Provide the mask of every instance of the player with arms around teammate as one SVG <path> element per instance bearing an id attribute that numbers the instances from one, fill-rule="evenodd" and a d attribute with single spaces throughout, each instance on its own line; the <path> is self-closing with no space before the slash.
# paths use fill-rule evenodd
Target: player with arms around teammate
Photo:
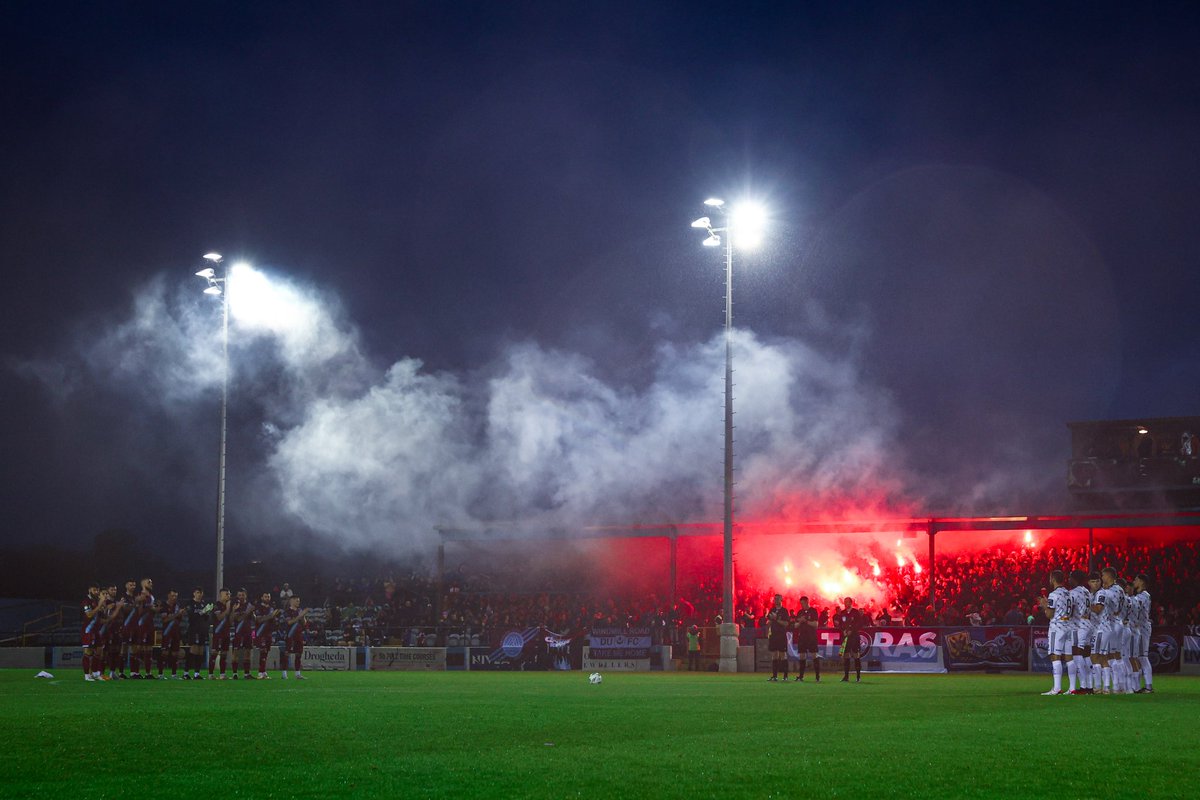
<path id="1" fill-rule="evenodd" d="M 1052 589 L 1048 596 L 1038 598 L 1037 603 L 1049 620 L 1048 637 L 1048 652 L 1052 662 L 1053 686 L 1051 690 L 1041 693 L 1045 696 L 1055 696 L 1073 692 L 1076 688 L 1076 666 L 1073 660 L 1073 651 L 1076 633 L 1072 624 L 1072 602 L 1069 591 L 1064 587 L 1065 577 L 1062 571 L 1056 570 L 1049 575 Z M 1068 673 L 1069 687 L 1065 693 L 1061 683 L 1065 666 Z"/>
<path id="2" fill-rule="evenodd" d="M 800 607 L 795 614 L 796 624 L 795 646 L 799 659 L 796 681 L 803 681 L 807 661 L 811 658 L 816 682 L 820 682 L 820 663 L 818 647 L 817 630 L 819 622 L 819 615 L 816 609 L 811 607 L 808 596 L 802 596 L 799 601 Z"/>
<path id="3" fill-rule="evenodd" d="M 272 607 L 272 594 L 268 591 L 264 591 L 254 609 L 253 616 L 255 627 L 254 642 L 259 651 L 258 679 L 269 679 L 266 668 L 269 651 L 273 644 L 275 621 L 282 611 Z"/>
<path id="4" fill-rule="evenodd" d="M 847 596 L 844 600 L 844 607 L 835 614 L 832 621 L 834 626 L 841 632 L 841 652 L 843 659 L 844 675 L 841 682 L 848 682 L 851 661 L 853 661 L 856 675 L 856 682 L 861 682 L 861 643 L 860 634 L 862 629 L 868 625 L 868 621 L 864 613 L 854 607 L 854 600 Z"/>
<path id="5" fill-rule="evenodd" d="M 1081 570 L 1073 570 L 1069 576 L 1073 585 L 1069 592 L 1072 604 L 1072 627 L 1076 636 L 1072 649 L 1072 663 L 1074 663 L 1078 686 L 1072 693 L 1082 695 L 1091 694 L 1090 642 L 1091 636 L 1090 608 L 1091 604 L 1091 593 L 1087 585 L 1087 573 Z"/>
<path id="6" fill-rule="evenodd" d="M 297 679 L 304 680 L 302 673 L 302 658 L 304 646 L 304 635 L 308 624 L 306 619 L 307 609 L 300 609 L 301 599 L 299 595 L 293 594 L 288 600 L 288 606 L 284 611 L 282 620 L 285 639 L 285 649 L 282 667 L 282 678 L 287 680 L 287 660 L 288 654 L 294 656 L 294 666 Z"/>
<path id="7" fill-rule="evenodd" d="M 138 596 L 136 629 L 134 634 L 133 649 L 132 657 L 135 661 L 139 659 L 143 665 L 146 679 L 153 679 L 152 668 L 152 658 L 155 635 L 154 619 L 158 608 L 158 603 L 153 593 L 153 580 L 147 577 L 141 581 L 141 589 Z M 134 666 L 135 673 L 133 677 L 138 677 Z"/>
<path id="8" fill-rule="evenodd" d="M 773 601 L 773 605 L 768 611 L 766 616 L 768 623 L 768 649 L 771 655 L 772 663 L 772 676 L 767 680 L 777 682 L 779 673 L 782 668 L 784 681 L 788 679 L 787 646 L 786 638 L 789 619 L 789 613 L 782 603 L 782 595 L 776 594 Z"/>
<path id="9" fill-rule="evenodd" d="M 1121 608 L 1120 590 L 1116 585 L 1116 571 L 1110 567 L 1105 567 L 1100 574 L 1100 589 L 1094 594 L 1092 609 L 1098 618 L 1093 646 L 1093 658 L 1099 661 L 1100 669 L 1100 691 L 1104 694 L 1112 694 L 1113 672 L 1110 659 L 1111 649 L 1116 633 L 1113 628 L 1117 623 L 1116 618 Z"/>
<path id="10" fill-rule="evenodd" d="M 210 624 L 209 616 L 213 609 L 212 605 L 205 602 L 203 588 L 195 587 L 192 593 L 192 601 L 186 605 L 187 617 L 187 627 L 186 642 L 188 649 L 185 658 L 184 680 L 202 680 L 200 671 L 203 665 L 204 649 L 208 641 Z"/>
<path id="11" fill-rule="evenodd" d="M 1140 669 L 1145 684 L 1144 688 L 1137 689 L 1136 693 L 1153 693 L 1153 675 L 1148 653 L 1152 630 L 1152 600 L 1149 592 L 1150 578 L 1144 573 L 1140 573 L 1134 577 L 1133 586 L 1136 593 L 1133 599 L 1136 609 L 1133 626 L 1134 638 L 1132 653 L 1135 659 L 1135 668 Z"/>

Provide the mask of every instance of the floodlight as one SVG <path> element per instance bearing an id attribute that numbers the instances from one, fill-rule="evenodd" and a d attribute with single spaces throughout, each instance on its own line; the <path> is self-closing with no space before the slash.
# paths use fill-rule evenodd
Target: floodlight
<path id="1" fill-rule="evenodd" d="M 724 201 L 719 198 L 712 197 L 705 200 L 704 204 L 711 207 L 721 208 L 724 204 Z"/>
<path id="2" fill-rule="evenodd" d="M 211 268 L 206 268 L 195 273 L 196 276 L 210 280 L 215 277 L 215 271 Z"/>
<path id="3" fill-rule="evenodd" d="M 203 290 L 203 293 L 210 295 L 217 296 L 222 294 L 222 291 L 220 287 L 215 285 L 212 285 Z"/>
<path id="4" fill-rule="evenodd" d="M 719 235 L 713 233 L 701 243 L 707 247 L 715 247 L 721 245 L 721 239 Z"/>
<path id="5" fill-rule="evenodd" d="M 215 252 L 211 252 L 204 255 L 203 259 L 211 261 L 215 263 L 221 262 L 223 258 L 221 254 Z"/>
<path id="6" fill-rule="evenodd" d="M 752 249 L 761 244 L 767 221 L 767 212 L 761 204 L 751 201 L 745 201 L 738 204 L 731 212 L 729 226 L 734 235 L 734 243 L 739 248 Z"/>
<path id="7" fill-rule="evenodd" d="M 711 227 L 710 217 L 705 216 L 697 219 L 691 223 L 691 227 L 696 228 L 707 228 Z"/>

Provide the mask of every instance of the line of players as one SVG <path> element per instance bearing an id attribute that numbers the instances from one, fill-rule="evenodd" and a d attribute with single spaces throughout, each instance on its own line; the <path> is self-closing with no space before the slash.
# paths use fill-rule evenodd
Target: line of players
<path id="1" fill-rule="evenodd" d="M 294 655 L 295 677 L 304 680 L 301 668 L 308 609 L 300 609 L 300 596 L 292 595 L 285 609 L 274 608 L 270 592 L 263 592 L 258 602 L 252 604 L 243 588 L 231 599 L 230 590 L 222 587 L 216 602 L 206 602 L 203 588 L 193 588 L 191 603 L 180 604 L 177 591 L 169 590 L 164 601 L 154 598 L 152 578 L 126 582 L 124 594 L 119 593 L 115 584 L 103 589 L 93 581 L 81 606 L 84 680 L 93 682 L 127 678 L 125 665 L 129 665 L 131 679 L 153 679 L 152 662 L 156 632 L 156 616 L 161 625 L 161 645 L 157 659 L 157 679 L 164 679 L 164 666 L 169 667 L 171 679 L 202 680 L 205 645 L 209 646 L 207 678 L 225 680 L 227 667 L 231 667 L 232 679 L 238 679 L 238 670 L 241 666 L 244 679 L 267 679 L 266 661 L 279 623 L 284 636 L 283 678 L 287 678 L 287 656 Z M 250 675 L 251 652 L 259 651 L 257 676 Z M 182 679 L 178 674 L 180 655 L 185 656 Z"/>
<path id="2" fill-rule="evenodd" d="M 1152 667 L 1148 656 L 1151 631 L 1150 578 L 1140 573 L 1129 583 L 1110 566 L 1097 573 L 1072 572 L 1070 589 L 1061 570 L 1050 574 L 1052 590 L 1037 601 L 1048 619 L 1048 651 L 1052 661 L 1053 687 L 1043 695 L 1153 693 Z M 1065 671 L 1069 685 L 1064 689 L 1061 682 Z"/>

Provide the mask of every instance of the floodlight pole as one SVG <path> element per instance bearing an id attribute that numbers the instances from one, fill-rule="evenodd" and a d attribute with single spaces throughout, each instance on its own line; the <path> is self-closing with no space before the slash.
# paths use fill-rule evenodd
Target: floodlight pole
<path id="1" fill-rule="evenodd" d="M 202 257 L 212 265 L 194 273 L 208 283 L 203 293 L 220 295 L 222 304 L 222 384 L 219 451 L 216 518 L 216 583 L 213 597 L 217 598 L 224 583 L 224 533 L 226 470 L 227 418 L 229 375 L 229 300 L 228 289 L 229 269 L 223 265 L 223 258 L 219 253 L 211 252 Z M 222 274 L 217 276 L 216 267 L 222 268 Z"/>
<path id="2" fill-rule="evenodd" d="M 725 325 L 724 338 L 725 342 L 724 421 L 724 510 L 723 533 L 723 623 L 735 624 L 734 613 L 733 516 L 733 474 L 734 452 L 733 429 L 733 399 L 732 312 L 733 238 L 730 231 L 725 232 Z"/>
<path id="3" fill-rule="evenodd" d="M 734 459 L 733 420 L 732 289 L 734 232 L 730 224 L 720 227 L 713 227 L 708 216 L 692 222 L 692 227 L 706 230 L 710 236 L 704 243 L 710 246 L 720 243 L 718 233 L 724 234 L 725 256 L 725 320 L 724 337 L 725 341 L 724 424 L 724 508 L 723 531 L 723 590 L 722 623 L 719 627 L 720 645 L 719 671 L 736 672 L 739 640 L 737 624 L 734 615 L 735 577 L 733 559 L 733 475 Z M 704 203 L 716 212 L 726 215 L 723 201 L 711 198 Z"/>
<path id="4" fill-rule="evenodd" d="M 224 533 L 226 478 L 227 411 L 228 401 L 229 365 L 229 328 L 228 267 L 220 280 L 223 286 L 222 297 L 222 385 L 217 503 L 216 516 L 216 584 L 213 597 L 217 598 L 224 584 Z"/>

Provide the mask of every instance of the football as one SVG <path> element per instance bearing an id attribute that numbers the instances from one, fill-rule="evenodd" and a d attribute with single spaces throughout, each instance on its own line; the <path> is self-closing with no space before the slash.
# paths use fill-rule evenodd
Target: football
<path id="1" fill-rule="evenodd" d="M 600 684 L 602 681 L 602 675 L 597 672 L 593 672 L 589 677 L 589 682 L 592 684 Z"/>

